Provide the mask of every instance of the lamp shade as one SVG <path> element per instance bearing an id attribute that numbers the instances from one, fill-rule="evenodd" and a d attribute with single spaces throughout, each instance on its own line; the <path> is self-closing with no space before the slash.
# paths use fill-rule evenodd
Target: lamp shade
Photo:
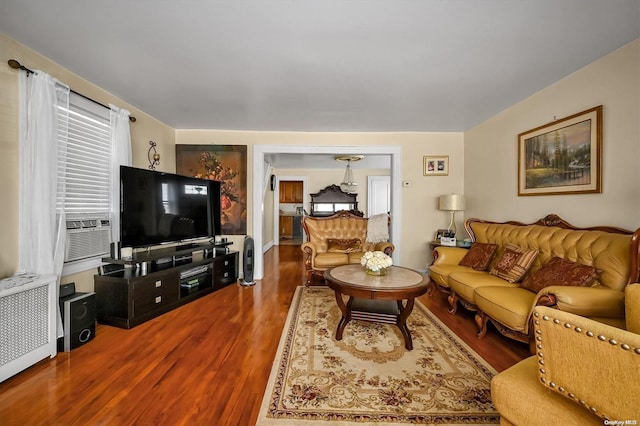
<path id="1" fill-rule="evenodd" d="M 465 199 L 463 195 L 457 194 L 448 194 L 446 195 L 441 195 L 439 198 L 439 210 L 450 211 L 465 211 Z"/>

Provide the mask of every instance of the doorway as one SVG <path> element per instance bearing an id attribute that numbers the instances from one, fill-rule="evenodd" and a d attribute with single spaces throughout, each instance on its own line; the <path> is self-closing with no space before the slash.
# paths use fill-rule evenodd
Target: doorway
<path id="1" fill-rule="evenodd" d="M 283 175 L 281 176 L 275 176 L 274 189 L 274 220 L 273 225 L 274 245 L 301 245 L 304 240 L 302 225 L 301 221 L 303 213 L 306 208 L 304 201 L 308 198 L 307 180 L 307 176 L 293 176 Z"/>
<path id="2" fill-rule="evenodd" d="M 390 176 L 368 176 L 368 208 L 367 212 L 369 217 L 379 214 L 389 213 L 391 210 L 391 181 Z"/>
<path id="3" fill-rule="evenodd" d="M 391 239 L 395 242 L 396 248 L 393 254 L 394 264 L 399 262 L 402 247 L 399 241 L 401 235 L 402 197 L 401 175 L 402 171 L 402 146 L 387 146 L 377 145 L 339 146 L 321 145 L 323 146 L 303 145 L 253 145 L 253 162 L 252 173 L 253 177 L 252 218 L 255 245 L 257 249 L 255 253 L 254 275 L 255 279 L 262 279 L 264 271 L 263 255 L 264 251 L 263 224 L 263 192 L 254 188 L 263 188 L 265 184 L 265 154 L 295 153 L 344 154 L 375 154 L 390 155 L 391 159 Z"/>

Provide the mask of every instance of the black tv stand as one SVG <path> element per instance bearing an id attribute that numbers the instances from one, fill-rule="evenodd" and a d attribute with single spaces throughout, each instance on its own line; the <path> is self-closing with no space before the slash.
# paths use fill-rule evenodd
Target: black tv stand
<path id="1" fill-rule="evenodd" d="M 238 252 L 229 250 L 231 242 L 198 244 L 193 243 L 161 248 L 134 253 L 130 258 L 117 259 L 107 258 L 101 259 L 107 264 L 100 267 L 101 273 L 94 277 L 96 297 L 96 315 L 98 322 L 124 328 L 131 328 L 182 305 L 236 282 L 238 274 Z"/>

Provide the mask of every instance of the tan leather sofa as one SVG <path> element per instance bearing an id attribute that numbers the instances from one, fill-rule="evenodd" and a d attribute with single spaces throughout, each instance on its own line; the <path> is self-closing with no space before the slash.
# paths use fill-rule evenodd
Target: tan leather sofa
<path id="1" fill-rule="evenodd" d="M 577 425 L 623 425 L 640 424 L 640 335 L 640 284 L 632 284 L 626 287 L 626 331 L 579 316 L 546 307 L 536 307 L 534 311 L 534 327 L 536 331 L 536 346 L 537 354 L 524 360 L 494 377 L 491 383 L 492 402 L 501 415 L 501 424 L 522 426 L 548 424 Z"/>
<path id="2" fill-rule="evenodd" d="M 474 242 L 497 244 L 499 248 L 509 244 L 539 251 L 526 276 L 533 274 L 554 257 L 558 257 L 594 267 L 602 271 L 597 283 L 590 287 L 552 286 L 544 288 L 537 293 L 522 288 L 520 282 L 510 283 L 485 271 L 479 271 L 458 264 L 466 253 L 466 249 L 455 247 L 436 247 L 435 260 L 429 271 L 430 278 L 438 289 L 449 293 L 450 312 L 455 313 L 459 301 L 466 309 L 477 311 L 478 336 L 483 337 L 487 330 L 487 324 L 490 320 L 503 335 L 530 344 L 532 334 L 530 329 L 531 319 L 534 307 L 538 305 L 549 306 L 620 327 L 624 327 L 624 289 L 627 284 L 640 281 L 639 256 L 638 245 L 640 238 L 640 230 L 634 232 L 612 227 L 576 228 L 553 214 L 531 224 L 512 222 L 501 223 L 472 219 L 465 221 L 465 227 Z"/>
<path id="3" fill-rule="evenodd" d="M 391 257 L 395 245 L 389 242 L 371 243 L 367 241 L 368 218 L 358 216 L 347 211 L 343 211 L 327 217 L 318 217 L 304 216 L 302 222 L 307 240 L 301 247 L 304 254 L 304 262 L 307 285 L 312 283 L 313 276 L 322 276 L 325 270 L 331 267 L 349 264 L 359 263 L 363 253 L 367 251 L 382 251 Z M 330 250 L 329 245 L 329 239 L 345 241 L 357 239 L 361 242 L 359 248 L 349 248 Z"/>

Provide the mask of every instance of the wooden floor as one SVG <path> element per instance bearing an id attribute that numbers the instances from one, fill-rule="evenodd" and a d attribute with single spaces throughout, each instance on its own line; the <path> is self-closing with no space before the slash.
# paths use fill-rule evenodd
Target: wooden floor
<path id="1" fill-rule="evenodd" d="M 303 283 L 302 256 L 298 246 L 284 245 L 274 247 L 265 255 L 265 278 L 252 287 L 232 285 L 130 330 L 98 325 L 95 339 L 70 353 L 59 353 L 55 358 L 45 360 L 0 384 L 0 425 L 179 425 L 254 425 L 283 327 L 295 288 Z M 529 355 L 526 345 L 504 338 L 491 328 L 485 339 L 476 339 L 473 317 L 462 309 L 455 315 L 447 314 L 445 297 L 438 293 L 431 298 L 424 296 L 419 299 L 495 368 L 500 371 Z"/>

